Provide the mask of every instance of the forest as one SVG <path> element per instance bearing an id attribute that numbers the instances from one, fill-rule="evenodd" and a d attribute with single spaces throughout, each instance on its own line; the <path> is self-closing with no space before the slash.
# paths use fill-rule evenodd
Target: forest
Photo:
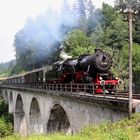
<path id="1" fill-rule="evenodd" d="M 51 65 L 52 63 L 61 59 L 60 54 L 62 50 L 74 58 L 76 58 L 81 54 L 94 53 L 94 48 L 100 48 L 110 53 L 113 59 L 113 63 L 111 71 L 115 76 L 120 77 L 124 80 L 128 78 L 128 47 L 129 43 L 128 30 L 128 21 L 124 21 L 124 16 L 121 11 L 127 9 L 125 8 L 131 6 L 134 11 L 138 11 L 137 15 L 133 15 L 134 22 L 133 23 L 133 79 L 136 81 L 140 81 L 137 76 L 140 72 L 140 13 L 139 6 L 140 2 L 137 0 L 115 0 L 115 6 L 113 7 L 107 4 L 103 3 L 101 10 L 94 7 L 94 1 L 90 0 L 75 0 L 74 5 L 69 5 L 67 0 L 63 0 L 63 3 L 60 8 L 60 12 L 57 12 L 50 7 L 44 13 L 39 15 L 34 19 L 30 18 L 28 19 L 24 28 L 18 31 L 15 36 L 14 44 L 14 48 L 16 52 L 16 63 L 9 64 L 9 70 L 7 73 L 8 76 L 20 73 L 24 71 L 28 71 L 34 69 L 42 67 L 42 66 Z"/>
<path id="2" fill-rule="evenodd" d="M 128 49 L 129 43 L 128 26 L 128 22 L 122 11 L 125 11 L 127 7 L 131 7 L 134 11 L 133 18 L 133 74 L 133 82 L 140 82 L 140 14 L 140 0 L 115 0 L 115 4 L 114 7 L 104 3 L 103 4 L 101 9 L 95 8 L 93 0 L 75 0 L 74 5 L 69 5 L 67 0 L 63 0 L 63 6 L 62 4 L 58 13 L 50 7 L 44 13 L 39 15 L 35 18 L 29 18 L 26 23 L 24 27 L 16 33 L 14 42 L 13 46 L 16 52 L 16 59 L 9 62 L 0 64 L 0 77 L 4 77 L 14 75 L 31 70 L 45 66 L 50 65 L 54 62 L 62 59 L 61 57 L 61 53 L 63 50 L 66 54 L 75 58 L 82 54 L 90 54 L 94 53 L 94 48 L 100 48 L 110 53 L 113 59 L 111 71 L 115 76 L 120 78 L 126 82 L 128 82 Z M 135 116 L 130 120 L 124 120 L 115 124 L 110 125 L 109 123 L 106 125 L 102 123 L 99 127 L 88 128 L 84 131 L 77 135 L 75 139 L 84 139 L 96 137 L 101 137 L 101 139 L 110 139 L 108 138 L 117 139 L 140 139 L 140 134 L 139 136 L 140 129 L 138 125 L 140 121 L 139 116 Z M 2 99 L 0 99 L 0 138 L 13 134 L 13 129 L 12 125 L 13 121 L 13 116 L 10 114 L 8 114 L 8 105 L 4 103 Z M 16 139 L 20 139 L 19 135 L 13 137 L 5 138 L 5 140 Z M 66 139 L 64 135 L 60 136 L 48 136 L 50 137 L 58 137 Z M 35 139 L 36 136 L 32 136 L 31 139 Z M 46 136 L 41 136 L 42 139 Z"/>

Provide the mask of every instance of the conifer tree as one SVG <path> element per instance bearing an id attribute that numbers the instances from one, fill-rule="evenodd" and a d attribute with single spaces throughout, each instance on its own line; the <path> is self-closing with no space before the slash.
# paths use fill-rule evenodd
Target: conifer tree
<path id="1" fill-rule="evenodd" d="M 95 9 L 91 0 L 87 0 L 87 14 L 88 18 L 91 18 L 93 16 L 94 12 Z"/>
<path id="2" fill-rule="evenodd" d="M 74 11 L 77 17 L 80 18 L 85 18 L 86 16 L 86 8 L 85 4 L 86 0 L 76 0 L 74 6 Z"/>
<path id="3" fill-rule="evenodd" d="M 65 36 L 67 32 L 74 28 L 76 25 L 76 21 L 74 16 L 71 10 L 71 8 L 69 4 L 68 5 L 68 0 L 63 0 L 63 4 L 61 8 L 60 21 L 61 25 L 60 23 L 61 26 L 60 29 L 63 37 L 64 36 Z"/>
<path id="4" fill-rule="evenodd" d="M 116 9 L 123 13 L 123 12 L 128 10 L 130 7 L 132 11 L 133 9 L 133 18 L 135 19 L 135 23 L 134 26 L 135 24 L 134 28 L 135 26 L 134 30 L 135 29 L 133 37 L 133 41 L 140 44 L 140 38 L 139 40 L 140 36 L 140 1 L 138 0 L 116 0 L 115 3 L 115 5 Z M 137 13 L 137 15 L 134 14 Z"/>
<path id="5" fill-rule="evenodd" d="M 86 1 L 88 0 L 76 0 L 73 6 L 73 11 L 78 24 L 77 23 L 77 28 L 79 28 L 84 31 L 87 32 L 87 24 L 86 9 Z"/>
<path id="6" fill-rule="evenodd" d="M 91 0 L 87 0 L 87 19 L 88 17 L 87 26 L 87 35 L 90 35 L 93 31 L 95 27 L 96 21 L 95 14 L 94 16 L 94 11 L 95 9 Z"/>

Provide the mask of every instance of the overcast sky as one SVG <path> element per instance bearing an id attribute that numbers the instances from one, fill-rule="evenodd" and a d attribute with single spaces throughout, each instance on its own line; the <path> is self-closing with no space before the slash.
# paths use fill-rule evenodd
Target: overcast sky
<path id="1" fill-rule="evenodd" d="M 21 29 L 23 28 L 27 18 L 30 17 L 35 17 L 39 14 L 45 12 L 48 6 L 48 5 L 52 5 L 55 9 L 57 8 L 58 4 L 60 4 L 62 0 L 0 0 L 0 63 L 2 62 L 6 62 L 15 58 L 15 53 L 13 45 L 14 41 L 14 37 L 17 32 Z M 103 2 L 113 5 L 113 1 L 115 0 L 93 0 L 93 4 L 97 7 L 101 7 L 102 3 Z M 70 3 L 75 0 L 69 0 Z"/>

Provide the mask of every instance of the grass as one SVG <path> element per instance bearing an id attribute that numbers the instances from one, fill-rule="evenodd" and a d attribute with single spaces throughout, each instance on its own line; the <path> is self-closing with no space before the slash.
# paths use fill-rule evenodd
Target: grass
<path id="1" fill-rule="evenodd" d="M 90 138 L 86 137 L 82 137 L 79 135 L 80 136 L 76 135 L 78 136 L 75 135 L 75 136 L 60 134 L 52 134 L 48 135 L 47 136 L 45 135 L 35 135 L 24 137 L 23 137 L 19 135 L 15 135 L 11 136 L 1 139 L 2 140 L 87 140 Z"/>
<path id="2" fill-rule="evenodd" d="M 13 130 L 12 128 L 12 124 L 8 122 L 7 123 L 5 118 L 0 118 L 0 137 L 4 137 L 12 134 Z"/>
<path id="3" fill-rule="evenodd" d="M 108 122 L 103 123 L 98 126 L 90 126 L 86 128 L 81 132 L 81 136 L 87 136 L 91 138 L 94 138 L 96 140 L 140 140 L 140 114 L 136 114 L 132 116 L 131 119 L 124 119 L 120 121 L 114 123 Z"/>
<path id="4" fill-rule="evenodd" d="M 105 122 L 101 124 L 98 126 L 89 126 L 85 128 L 79 133 L 72 136 L 71 135 L 57 134 L 52 134 L 45 136 L 47 135 L 39 135 L 41 136 L 34 135 L 26 137 L 23 137 L 19 135 L 15 135 L 0 139 L 3 140 L 140 140 L 140 114 L 136 114 L 132 116 L 131 119 L 124 119 L 120 121 L 114 123 L 110 122 Z"/>

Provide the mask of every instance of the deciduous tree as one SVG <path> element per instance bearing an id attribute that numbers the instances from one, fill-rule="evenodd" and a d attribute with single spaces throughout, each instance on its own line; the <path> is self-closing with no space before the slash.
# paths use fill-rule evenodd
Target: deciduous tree
<path id="1" fill-rule="evenodd" d="M 90 40 L 87 36 L 86 33 L 81 30 L 77 29 L 78 30 L 74 30 L 68 33 L 64 41 L 64 48 L 66 52 L 70 55 L 74 57 L 78 57 L 80 54 L 89 53 L 95 52 L 94 51 L 94 46 L 92 46 Z"/>

